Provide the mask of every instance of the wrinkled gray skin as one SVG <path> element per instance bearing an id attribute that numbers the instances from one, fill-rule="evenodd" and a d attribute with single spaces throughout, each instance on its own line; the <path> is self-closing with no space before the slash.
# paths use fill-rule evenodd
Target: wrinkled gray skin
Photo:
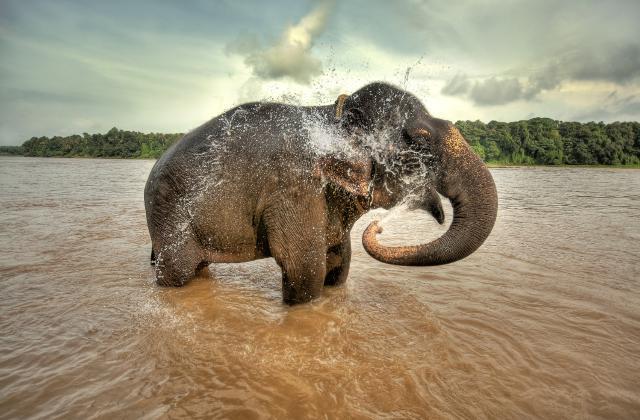
<path id="1" fill-rule="evenodd" d="M 410 194 L 413 206 L 427 210 L 442 224 L 444 216 L 437 191 L 452 201 L 455 219 L 448 231 L 436 241 L 419 246 L 387 247 L 376 242 L 376 234 L 382 230 L 374 221 L 363 234 L 363 244 L 370 255 L 383 262 L 407 265 L 436 265 L 456 261 L 474 252 L 484 241 L 493 227 L 497 209 L 497 195 L 491 175 L 450 122 L 433 118 L 414 95 L 384 83 L 372 83 L 346 98 L 340 117 L 336 118 L 338 104 L 315 107 L 302 107 L 273 103 L 249 103 L 232 109 L 187 134 L 158 160 L 151 172 L 145 188 L 145 205 L 158 285 L 182 286 L 201 268 L 216 262 L 243 262 L 272 256 L 282 269 L 283 300 L 289 304 L 306 302 L 320 295 L 324 285 L 337 285 L 346 281 L 350 260 L 350 230 L 357 219 L 369 209 L 378 207 L 391 208 Z M 318 121 L 329 129 L 336 130 L 356 153 L 319 154 L 310 144 L 309 120 Z M 367 140 L 373 137 L 385 146 L 379 147 Z"/>

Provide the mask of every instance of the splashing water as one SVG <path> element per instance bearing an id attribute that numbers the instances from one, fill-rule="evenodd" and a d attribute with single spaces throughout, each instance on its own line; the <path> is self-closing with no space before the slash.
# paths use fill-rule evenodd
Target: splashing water
<path id="1" fill-rule="evenodd" d="M 332 124 L 328 125 L 317 115 L 310 114 L 305 121 L 305 129 L 309 132 L 310 147 L 317 156 L 335 155 L 348 160 L 357 161 L 364 157 L 373 159 L 384 167 L 388 175 L 392 175 L 402 183 L 407 191 L 398 204 L 389 210 L 381 210 L 382 218 L 378 221 L 381 223 L 406 217 L 415 211 L 425 212 L 416 208 L 416 204 L 421 200 L 421 192 L 434 169 L 428 165 L 430 155 L 421 156 L 417 151 L 405 150 L 400 154 L 393 154 L 389 152 L 397 146 L 398 139 L 394 138 L 394 130 L 387 127 L 360 136 L 357 144 L 336 126 Z M 412 171 L 405 171 L 400 157 L 406 164 L 407 160 L 412 167 Z M 383 187 L 390 191 L 385 178 Z"/>

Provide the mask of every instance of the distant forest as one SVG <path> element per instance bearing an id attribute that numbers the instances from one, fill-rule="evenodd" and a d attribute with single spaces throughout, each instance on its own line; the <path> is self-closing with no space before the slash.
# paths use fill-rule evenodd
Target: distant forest
<path id="1" fill-rule="evenodd" d="M 487 124 L 479 121 L 457 121 L 456 125 L 477 154 L 488 163 L 526 165 L 640 165 L 640 122 L 594 123 L 565 122 L 544 118 L 533 119 L 507 123 L 492 121 Z M 157 158 L 169 147 L 180 138 L 182 134 L 143 133 L 113 128 L 104 134 L 83 134 L 64 137 L 34 137 L 19 146 L 0 146 L 0 154 L 7 154 L 44 157 L 90 157 L 113 158 Z"/>
<path id="2" fill-rule="evenodd" d="M 174 143 L 184 135 L 180 133 L 169 134 L 155 133 L 145 133 L 121 130 L 115 127 L 104 134 L 90 134 L 84 133 L 80 135 L 45 137 L 33 137 L 25 142 L 20 146 L 6 146 L 0 147 L 0 154 L 9 154 L 38 157 L 86 157 L 109 158 L 158 158 Z"/>

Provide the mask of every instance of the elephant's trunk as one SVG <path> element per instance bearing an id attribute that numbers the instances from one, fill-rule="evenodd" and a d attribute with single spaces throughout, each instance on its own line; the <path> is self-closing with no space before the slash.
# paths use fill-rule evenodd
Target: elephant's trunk
<path id="1" fill-rule="evenodd" d="M 444 235 L 429 243 L 413 246 L 387 247 L 377 241 L 376 234 L 383 230 L 373 221 L 364 232 L 362 241 L 365 249 L 373 258 L 386 263 L 402 265 L 428 266 L 446 264 L 465 258 L 481 246 L 492 230 L 497 214 L 497 194 L 494 182 L 490 173 L 480 158 L 471 151 L 457 129 L 451 126 L 443 145 L 441 175 L 437 190 L 451 201 L 454 213 L 452 224 Z"/>

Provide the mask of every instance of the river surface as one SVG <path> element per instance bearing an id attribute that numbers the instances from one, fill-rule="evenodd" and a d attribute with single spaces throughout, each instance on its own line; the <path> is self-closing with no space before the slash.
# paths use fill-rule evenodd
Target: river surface
<path id="1" fill-rule="evenodd" d="M 345 286 L 325 290 L 324 297 L 310 304 L 290 307 L 281 304 L 280 270 L 271 259 L 251 263 L 214 265 L 182 289 L 157 288 L 149 264 L 150 245 L 143 206 L 143 186 L 154 161 L 2 157 L 0 163 L 0 418 L 363 418 L 468 419 L 583 418 L 640 419 L 640 170 L 565 168 L 492 168 L 501 201 L 494 233 L 478 251 L 463 261 L 440 267 L 401 267 L 382 264 L 367 256 L 359 242 L 367 222 L 378 217 L 386 229 L 380 240 L 390 244 L 416 242 L 441 235 L 443 229 L 425 214 L 400 210 L 369 212 L 354 226 L 351 277 Z"/>

